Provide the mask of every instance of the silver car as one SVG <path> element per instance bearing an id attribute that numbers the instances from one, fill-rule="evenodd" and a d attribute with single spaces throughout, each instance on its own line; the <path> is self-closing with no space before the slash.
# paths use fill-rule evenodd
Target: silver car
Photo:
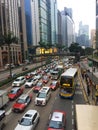
<path id="1" fill-rule="evenodd" d="M 39 112 L 36 110 L 28 110 L 21 119 L 18 124 L 14 130 L 34 130 L 35 126 L 38 124 L 40 117 Z"/>

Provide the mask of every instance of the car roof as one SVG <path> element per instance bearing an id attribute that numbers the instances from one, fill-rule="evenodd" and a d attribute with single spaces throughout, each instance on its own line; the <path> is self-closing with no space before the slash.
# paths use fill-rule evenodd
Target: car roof
<path id="1" fill-rule="evenodd" d="M 25 99 L 29 96 L 27 94 L 23 94 L 18 98 L 21 99 Z"/>
<path id="2" fill-rule="evenodd" d="M 58 82 L 53 80 L 51 83 L 56 83 Z"/>
<path id="3" fill-rule="evenodd" d="M 51 120 L 56 121 L 62 121 L 63 115 L 63 113 L 61 112 L 55 112 L 57 111 L 53 112 Z"/>
<path id="4" fill-rule="evenodd" d="M 24 114 L 23 118 L 27 118 L 32 119 L 32 118 L 35 114 L 36 113 L 38 112 L 35 110 L 30 110 L 32 109 L 29 110 Z"/>
<path id="5" fill-rule="evenodd" d="M 45 93 L 51 88 L 46 86 L 44 87 L 42 87 L 40 91 L 40 92 Z"/>

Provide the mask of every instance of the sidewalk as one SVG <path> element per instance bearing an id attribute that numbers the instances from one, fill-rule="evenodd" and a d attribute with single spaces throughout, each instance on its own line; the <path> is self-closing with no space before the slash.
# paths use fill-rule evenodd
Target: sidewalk
<path id="1" fill-rule="evenodd" d="M 93 70 L 92 72 L 93 68 L 88 66 L 88 64 L 84 64 L 86 63 L 82 64 L 86 70 L 86 74 L 85 72 L 86 76 L 84 76 L 83 81 L 83 83 L 85 87 L 84 87 L 86 92 L 89 103 L 89 104 L 94 105 L 96 105 L 96 95 L 95 97 L 96 89 L 96 85 L 98 85 L 98 71 L 96 67 L 94 72 Z M 89 89 L 89 94 L 87 88 L 87 86 Z"/>

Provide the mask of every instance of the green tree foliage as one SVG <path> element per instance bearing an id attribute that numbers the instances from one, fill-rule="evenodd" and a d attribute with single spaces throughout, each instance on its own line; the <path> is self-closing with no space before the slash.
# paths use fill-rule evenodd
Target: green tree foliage
<path id="1" fill-rule="evenodd" d="M 86 48 L 85 49 L 85 55 L 91 55 L 93 53 L 93 49 L 89 47 L 88 47 Z"/>
<path id="2" fill-rule="evenodd" d="M 9 58 L 9 64 L 10 66 L 9 65 L 10 69 L 10 77 L 12 75 L 11 66 L 11 54 L 10 47 L 12 43 L 18 43 L 18 38 L 17 37 L 12 34 L 14 33 L 9 32 L 8 34 L 4 35 L 0 35 L 0 46 L 4 46 L 4 45 L 8 46 L 8 50 Z"/>

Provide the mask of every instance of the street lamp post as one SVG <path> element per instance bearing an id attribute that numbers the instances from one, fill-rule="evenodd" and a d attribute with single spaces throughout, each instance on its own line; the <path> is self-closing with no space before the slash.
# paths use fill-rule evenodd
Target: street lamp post
<path id="1" fill-rule="evenodd" d="M 92 49 L 92 88 L 91 86 L 92 90 L 91 88 L 92 94 L 92 101 L 94 99 L 93 94 L 93 72 L 94 68 L 93 57 L 93 46 Z"/>

